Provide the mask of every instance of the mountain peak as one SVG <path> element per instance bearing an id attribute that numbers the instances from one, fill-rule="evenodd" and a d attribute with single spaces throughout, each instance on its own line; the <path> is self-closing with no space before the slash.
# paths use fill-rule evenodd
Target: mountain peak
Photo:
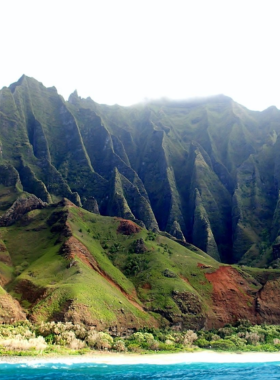
<path id="1" fill-rule="evenodd" d="M 75 89 L 73 93 L 71 93 L 68 99 L 68 101 L 69 103 L 74 105 L 78 103 L 76 102 L 78 102 L 80 98 L 76 89 Z"/>

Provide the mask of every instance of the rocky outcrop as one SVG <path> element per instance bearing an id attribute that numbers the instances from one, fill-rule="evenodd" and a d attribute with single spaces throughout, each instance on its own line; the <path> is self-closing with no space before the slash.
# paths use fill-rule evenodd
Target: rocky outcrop
<path id="1" fill-rule="evenodd" d="M 14 288 L 15 292 L 19 294 L 21 298 L 21 301 L 26 300 L 31 304 L 33 304 L 38 303 L 41 299 L 45 297 L 46 293 L 46 288 L 37 286 L 30 281 L 28 280 L 19 280 Z"/>
<path id="2" fill-rule="evenodd" d="M 83 204 L 83 208 L 86 209 L 86 210 L 96 214 L 100 214 L 98 204 L 95 198 L 93 197 L 88 197 L 86 201 Z"/>
<path id="3" fill-rule="evenodd" d="M 184 235 L 181 229 L 180 224 L 176 221 L 174 221 L 170 231 L 170 234 L 174 237 L 179 240 L 183 240 L 181 241 L 186 242 L 185 236 Z"/>
<path id="4" fill-rule="evenodd" d="M 10 208 L 6 211 L 4 215 L 1 216 L 0 221 L 0 225 L 1 227 L 5 226 L 9 226 L 13 224 L 18 220 L 25 214 L 32 210 L 37 209 L 41 209 L 47 206 L 47 203 L 43 202 L 42 200 L 37 198 L 36 196 L 31 194 L 27 195 L 28 194 L 24 194 L 16 200 Z"/>
<path id="5" fill-rule="evenodd" d="M 140 254 L 144 253 L 148 250 L 146 246 L 145 245 L 144 241 L 141 237 L 140 239 L 135 240 L 132 245 L 131 248 L 132 252 Z"/>
<path id="6" fill-rule="evenodd" d="M 0 324 L 11 324 L 20 321 L 26 320 L 26 315 L 23 311 L 18 301 L 14 300 L 10 295 L 6 294 L 0 294 Z"/>
<path id="7" fill-rule="evenodd" d="M 18 184 L 20 183 L 19 173 L 17 171 L 12 165 L 8 164 L 1 164 L 0 167 L 0 184 L 1 184 L 7 187 L 14 187 Z"/>
<path id="8" fill-rule="evenodd" d="M 206 252 L 215 259 L 220 260 L 218 249 L 212 230 L 210 222 L 206 211 L 202 203 L 201 197 L 198 190 L 196 188 L 196 195 L 194 216 L 193 231 L 193 240 L 194 244 L 201 249 Z"/>
<path id="9" fill-rule="evenodd" d="M 52 201 L 51 197 L 45 185 L 42 181 L 37 178 L 35 174 L 28 165 L 24 164 L 24 162 L 21 162 L 21 165 L 19 169 L 19 173 L 21 178 L 21 182 L 23 186 L 24 191 L 28 192 L 35 195 L 40 199 L 44 201 L 44 202 L 51 203 Z"/>
<path id="10" fill-rule="evenodd" d="M 117 232 L 124 235 L 131 235 L 140 232 L 141 228 L 133 222 L 129 220 L 120 220 L 119 227 L 118 225 Z"/>
<path id="11" fill-rule="evenodd" d="M 268 324 L 279 324 L 280 316 L 280 311 L 279 307 L 280 299 L 280 279 L 278 279 L 267 281 L 258 293 L 256 299 L 256 309 L 259 316 L 259 323 L 264 322 Z"/>
<path id="12" fill-rule="evenodd" d="M 168 269 L 165 269 L 162 273 L 164 277 L 171 278 L 176 278 L 177 276 L 176 274 Z"/>

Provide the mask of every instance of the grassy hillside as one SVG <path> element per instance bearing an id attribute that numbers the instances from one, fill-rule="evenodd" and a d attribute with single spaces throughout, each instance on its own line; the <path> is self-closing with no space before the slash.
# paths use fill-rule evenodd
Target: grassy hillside
<path id="1" fill-rule="evenodd" d="M 47 321 L 71 321 L 75 323 L 83 323 L 101 330 L 107 329 L 121 334 L 132 332 L 142 327 L 162 327 L 169 326 L 177 329 L 218 327 L 244 319 L 260 323 L 266 320 L 270 323 L 275 323 L 278 317 L 277 301 L 280 296 L 280 270 L 270 270 L 267 277 L 265 271 L 222 265 L 201 250 L 183 241 L 169 238 L 168 234 L 149 231 L 129 220 L 115 217 L 106 217 L 89 212 L 75 205 L 66 199 L 56 204 L 49 205 L 39 201 L 35 196 L 18 191 L 20 195 L 10 208 L 5 211 L 0 218 L 0 285 L 0 310 L 7 315 L 0 315 L 0 320 L 8 322 L 27 318 L 34 322 Z M 11 191 L 11 200 L 15 196 Z"/>

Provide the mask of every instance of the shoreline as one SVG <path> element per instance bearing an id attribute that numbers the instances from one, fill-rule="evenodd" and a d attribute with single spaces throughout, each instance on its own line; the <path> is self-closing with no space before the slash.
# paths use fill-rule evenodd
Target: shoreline
<path id="1" fill-rule="evenodd" d="M 67 365 L 83 363 L 91 363 L 113 365 L 135 365 L 139 364 L 164 365 L 188 363 L 188 364 L 195 363 L 251 363 L 274 362 L 280 362 L 280 352 L 271 353 L 265 352 L 257 352 L 253 353 L 249 352 L 231 353 L 227 352 L 199 351 L 201 352 L 165 354 L 164 353 L 156 354 L 130 354 L 101 352 L 93 353 L 77 356 L 62 356 L 58 355 L 50 356 L 0 356 L 0 364 L 10 364 L 23 363 L 29 365 L 41 363 L 62 363 Z"/>

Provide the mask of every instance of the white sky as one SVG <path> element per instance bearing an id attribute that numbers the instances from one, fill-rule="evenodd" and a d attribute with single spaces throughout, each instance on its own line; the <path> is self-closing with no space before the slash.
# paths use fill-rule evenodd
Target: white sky
<path id="1" fill-rule="evenodd" d="M 148 98 L 166 97 L 176 99 L 218 94 L 222 93 L 251 109 L 262 110 L 272 105 L 280 106 L 280 49 L 279 45 L 280 27 L 280 0 L 274 0 L 192 0 L 98 0 L 0 0 L 0 88 L 18 80 L 23 73 L 40 81 L 47 86 L 54 86 L 67 99 L 70 93 L 77 89 L 80 96 L 89 97 L 100 103 L 130 105 Z"/>

